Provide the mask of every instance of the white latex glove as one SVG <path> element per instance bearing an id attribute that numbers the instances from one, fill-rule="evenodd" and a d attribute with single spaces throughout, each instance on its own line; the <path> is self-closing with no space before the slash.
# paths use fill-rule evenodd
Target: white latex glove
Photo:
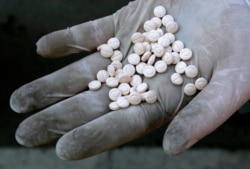
<path id="1" fill-rule="evenodd" d="M 170 123 L 163 138 L 163 146 L 165 151 L 170 154 L 179 154 L 186 150 L 198 141 L 213 131 L 223 123 L 250 98 L 250 8 L 248 0 L 178 0 L 137 0 L 130 3 L 112 16 L 108 16 L 100 19 L 48 34 L 40 39 L 37 44 L 37 52 L 46 57 L 58 57 L 81 51 L 82 49 L 95 50 L 98 45 L 105 43 L 110 38 L 115 36 L 121 40 L 121 50 L 125 56 L 132 51 L 130 40 L 132 34 L 137 31 L 142 31 L 144 21 L 152 18 L 154 6 L 161 5 L 166 8 L 168 14 L 172 15 L 180 26 L 180 30 L 176 35 L 177 39 L 182 40 L 188 48 L 192 49 L 194 57 L 189 63 L 197 66 L 201 76 L 209 80 L 208 86 L 194 97 L 186 97 L 183 93 L 183 87 L 175 86 L 170 82 L 170 76 L 174 71 L 173 66 L 169 66 L 168 71 L 163 74 L 158 74 L 155 78 L 146 80 L 152 90 L 157 91 L 158 101 L 152 105 L 145 103 L 116 111 L 109 112 L 108 87 L 104 86 L 99 91 L 89 91 L 87 86 L 90 81 L 96 78 L 97 71 L 106 68 L 110 61 L 101 57 L 99 53 L 94 53 L 53 73 L 25 85 L 16 90 L 11 97 L 10 106 L 17 112 L 29 112 L 44 108 L 21 123 L 16 132 L 16 139 L 22 145 L 30 147 L 38 146 L 59 139 L 56 146 L 56 152 L 60 158 L 70 160 L 82 159 L 103 152 L 140 137 L 167 123 Z M 186 77 L 184 83 L 192 81 Z"/>

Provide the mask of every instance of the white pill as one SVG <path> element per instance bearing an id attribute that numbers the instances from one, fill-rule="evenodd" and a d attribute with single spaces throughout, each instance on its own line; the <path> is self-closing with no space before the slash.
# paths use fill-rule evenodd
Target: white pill
<path id="1" fill-rule="evenodd" d="M 133 65 L 137 65 L 140 61 L 140 56 L 138 54 L 134 53 L 133 53 L 129 55 L 128 58 L 128 63 L 132 64 Z"/>
<path id="2" fill-rule="evenodd" d="M 155 23 L 156 27 L 156 28 L 160 28 L 162 26 L 162 22 L 160 18 L 158 17 L 153 17 L 151 20 Z"/>
<path id="3" fill-rule="evenodd" d="M 122 64 L 120 61 L 114 61 L 110 64 L 113 65 L 116 70 L 121 69 L 123 65 Z"/>
<path id="4" fill-rule="evenodd" d="M 156 62 L 154 66 L 156 70 L 156 72 L 161 73 L 162 73 L 166 72 L 167 68 L 167 66 L 166 62 L 165 62 L 161 60 L 160 60 Z"/>
<path id="5" fill-rule="evenodd" d="M 135 67 L 131 64 L 126 64 L 123 68 L 123 72 L 124 72 L 130 76 L 133 76 L 134 75 L 136 70 L 135 71 Z"/>
<path id="6" fill-rule="evenodd" d="M 118 49 L 120 46 L 120 42 L 118 38 L 112 37 L 114 38 L 110 38 L 107 43 L 112 49 Z"/>
<path id="7" fill-rule="evenodd" d="M 113 88 L 118 86 L 119 83 L 117 79 L 113 77 L 109 77 L 106 81 L 106 85 L 109 87 Z"/>
<path id="8" fill-rule="evenodd" d="M 118 87 L 118 88 L 121 92 L 123 96 L 128 95 L 130 92 L 130 88 L 131 88 L 129 84 L 127 83 L 121 83 Z"/>
<path id="9" fill-rule="evenodd" d="M 156 24 L 151 20 L 149 20 L 145 22 L 143 28 L 144 26 L 144 30 L 147 32 L 152 31 L 150 30 L 155 30 L 156 28 Z"/>
<path id="10" fill-rule="evenodd" d="M 193 83 L 189 83 L 185 85 L 184 90 L 185 95 L 190 96 L 191 96 L 195 94 L 197 90 L 194 84 Z"/>
<path id="11" fill-rule="evenodd" d="M 121 72 L 118 76 L 118 81 L 121 83 L 130 83 L 131 81 L 131 76 L 130 76 L 126 73 L 125 72 Z"/>
<path id="12" fill-rule="evenodd" d="M 144 93 L 141 94 L 143 99 L 144 100 L 148 103 L 151 104 L 156 102 L 157 100 L 157 96 L 155 92 L 151 90 L 149 91 L 148 91 Z"/>
<path id="13" fill-rule="evenodd" d="M 150 57 L 152 54 L 150 51 L 145 52 L 142 56 L 141 59 L 142 62 L 146 62 Z"/>
<path id="14" fill-rule="evenodd" d="M 148 88 L 148 84 L 144 82 L 142 83 L 138 85 L 137 84 L 136 91 L 139 93 L 144 93 Z"/>
<path id="15" fill-rule="evenodd" d="M 159 33 L 155 30 L 150 30 L 152 31 L 147 32 L 145 36 L 146 36 L 147 39 L 151 42 L 157 42 L 157 41 L 160 37 Z"/>
<path id="16" fill-rule="evenodd" d="M 162 18 L 165 14 L 166 16 L 166 9 L 162 6 L 158 6 L 154 8 L 154 15 L 157 17 Z"/>
<path id="17" fill-rule="evenodd" d="M 108 44 L 102 44 L 97 47 L 97 51 L 99 51 L 100 52 L 102 47 Z"/>
<path id="18" fill-rule="evenodd" d="M 173 63 L 174 59 L 172 53 L 166 52 L 162 58 L 163 61 L 166 62 L 167 65 L 169 65 Z"/>
<path id="19" fill-rule="evenodd" d="M 144 45 L 142 44 L 144 43 L 135 43 L 134 48 L 134 52 L 139 55 L 143 55 L 141 54 L 145 53 L 146 50 Z"/>
<path id="20" fill-rule="evenodd" d="M 131 38 L 131 41 L 134 43 L 142 43 L 144 40 L 145 39 L 143 34 L 139 32 L 137 32 L 133 34 Z"/>
<path id="21" fill-rule="evenodd" d="M 101 88 L 101 82 L 97 80 L 95 80 L 91 81 L 88 85 L 88 86 L 90 90 L 97 90 Z"/>
<path id="22" fill-rule="evenodd" d="M 183 74 L 185 71 L 187 67 L 187 64 L 185 62 L 181 61 L 179 62 L 175 65 L 175 71 L 180 74 Z"/>
<path id="23" fill-rule="evenodd" d="M 149 42 L 143 42 L 144 47 L 145 45 L 145 50 L 148 51 L 152 50 L 151 49 L 151 44 L 150 46 Z"/>
<path id="24" fill-rule="evenodd" d="M 164 47 L 158 44 L 156 44 L 153 49 L 153 52 L 156 57 L 162 57 L 164 55 L 165 51 Z"/>
<path id="25" fill-rule="evenodd" d="M 155 55 L 151 55 L 148 60 L 147 63 L 149 65 L 153 65 L 156 59 L 156 56 Z"/>
<path id="26" fill-rule="evenodd" d="M 113 55 L 111 57 L 111 61 L 121 61 L 123 57 L 123 55 L 121 51 L 117 50 L 116 49 L 113 53 Z"/>
<path id="27" fill-rule="evenodd" d="M 159 35 L 160 37 L 164 35 L 164 33 L 163 29 L 159 28 L 157 28 L 156 31 Z"/>
<path id="28" fill-rule="evenodd" d="M 170 43 L 170 39 L 166 36 L 161 36 L 158 40 L 158 44 L 165 48 L 165 47 L 169 46 L 171 42 Z"/>
<path id="29" fill-rule="evenodd" d="M 100 52 L 101 56 L 103 56 L 105 58 L 109 58 L 113 55 L 113 51 L 112 47 L 108 46 L 110 45 L 104 44 L 101 46 Z"/>
<path id="30" fill-rule="evenodd" d="M 173 16 L 169 15 L 165 15 L 162 19 L 162 23 L 165 27 L 166 26 L 168 22 L 173 22 L 174 20 Z"/>
<path id="31" fill-rule="evenodd" d="M 118 79 L 118 77 L 122 72 L 123 74 L 123 69 L 117 69 L 116 72 L 116 76 L 114 77 Z"/>
<path id="32" fill-rule="evenodd" d="M 117 101 L 117 105 L 118 104 L 120 108 L 125 108 L 129 107 L 130 104 L 129 103 L 128 99 L 125 97 L 119 97 Z"/>
<path id="33" fill-rule="evenodd" d="M 128 97 L 129 103 L 132 105 L 137 105 L 141 103 L 142 99 L 142 97 L 140 93 L 136 92 L 132 92 Z"/>
<path id="34" fill-rule="evenodd" d="M 142 79 L 140 75 L 133 75 L 130 83 L 131 85 L 131 86 L 135 87 L 142 83 Z"/>
<path id="35" fill-rule="evenodd" d="M 120 108 L 117 102 L 111 102 L 109 105 L 110 110 L 111 110 L 115 111 L 120 109 Z"/>
<path id="36" fill-rule="evenodd" d="M 146 66 L 145 67 L 143 73 L 145 77 L 150 78 L 154 77 L 156 73 L 156 71 L 154 67 L 155 66 L 148 65 Z"/>
<path id="37" fill-rule="evenodd" d="M 170 22 L 167 22 L 165 26 L 166 27 L 166 31 L 169 33 L 173 33 L 173 34 L 177 32 L 178 30 L 178 24 L 174 21 Z"/>
<path id="38" fill-rule="evenodd" d="M 116 71 L 114 66 L 112 65 L 108 65 L 107 70 L 110 77 L 114 77 L 116 75 Z"/>
<path id="39" fill-rule="evenodd" d="M 117 101 L 118 98 L 122 96 L 122 95 L 121 91 L 117 88 L 114 88 L 110 90 L 109 93 L 109 98 L 113 101 Z"/>
<path id="40" fill-rule="evenodd" d="M 176 39 L 174 34 L 172 33 L 167 33 L 165 34 L 164 35 L 164 36 L 169 38 L 170 40 L 171 45 L 175 40 Z"/>
<path id="41" fill-rule="evenodd" d="M 172 44 L 172 48 L 174 52 L 180 52 L 184 47 L 184 43 L 182 41 L 178 40 L 176 41 Z"/>
<path id="42" fill-rule="evenodd" d="M 139 74 L 143 74 L 143 71 L 146 65 L 146 63 L 142 62 L 136 65 L 136 72 Z"/>
<path id="43" fill-rule="evenodd" d="M 179 74 L 177 73 L 173 73 L 171 76 L 171 82 L 176 85 L 181 85 L 183 82 L 183 77 Z"/>
<path id="44" fill-rule="evenodd" d="M 173 57 L 173 61 L 172 64 L 177 64 L 180 60 L 180 56 L 177 52 L 173 52 L 171 53 Z"/>
<path id="45" fill-rule="evenodd" d="M 172 51 L 172 47 L 171 46 L 167 46 L 166 48 L 165 46 L 165 52 L 167 52 L 171 53 Z"/>
<path id="46" fill-rule="evenodd" d="M 185 75 L 190 78 L 194 78 L 198 75 L 198 71 L 197 67 L 193 65 L 191 65 L 187 66 L 187 68 L 185 70 Z"/>
<path id="47" fill-rule="evenodd" d="M 207 86 L 208 82 L 205 78 L 202 77 L 198 78 L 195 82 L 195 86 L 198 90 L 202 90 Z"/>
<path id="48" fill-rule="evenodd" d="M 185 48 L 181 50 L 180 51 L 180 56 L 182 60 L 190 60 L 192 57 L 192 52 L 189 48 Z"/>
<path id="49" fill-rule="evenodd" d="M 98 71 L 98 72 L 96 76 L 98 81 L 102 82 L 106 82 L 107 78 L 109 78 L 109 73 L 105 70 L 102 70 Z"/>

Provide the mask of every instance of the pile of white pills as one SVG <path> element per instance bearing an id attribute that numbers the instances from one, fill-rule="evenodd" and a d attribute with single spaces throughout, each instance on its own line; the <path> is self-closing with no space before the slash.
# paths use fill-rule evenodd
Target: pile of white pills
<path id="1" fill-rule="evenodd" d="M 98 90 L 104 82 L 105 84 L 111 88 L 109 92 L 109 97 L 111 101 L 109 106 L 111 110 L 116 110 L 129 107 L 131 105 L 137 105 L 144 101 L 151 104 L 157 101 L 157 96 L 155 92 L 149 89 L 148 83 L 143 82 L 143 77 L 148 78 L 153 78 L 158 73 L 162 73 L 166 72 L 169 65 L 174 65 L 176 71 L 171 76 L 171 82 L 175 85 L 183 85 L 183 75 L 191 79 L 196 79 L 194 85 L 193 83 L 189 83 L 184 86 L 184 91 L 185 95 L 190 96 L 196 94 L 197 90 L 201 90 L 204 89 L 208 82 L 204 77 L 197 78 L 198 74 L 198 68 L 194 65 L 189 65 L 185 62 L 192 59 L 192 51 L 188 48 L 186 48 L 183 42 L 175 38 L 175 34 L 179 29 L 178 25 L 172 16 L 166 14 L 166 9 L 162 6 L 157 6 L 154 10 L 154 17 L 144 23 L 143 27 L 145 32 L 135 32 L 130 39 L 133 44 L 133 53 L 129 54 L 127 58 L 127 64 L 123 65 L 122 63 L 123 55 L 121 51 L 119 51 L 120 43 L 119 39 L 114 37 L 109 39 L 106 44 L 100 45 L 97 49 L 104 58 L 108 58 L 112 61 L 110 65 L 108 65 L 106 70 L 100 70 L 96 76 L 97 79 L 90 82 L 89 87 L 90 90 Z"/>

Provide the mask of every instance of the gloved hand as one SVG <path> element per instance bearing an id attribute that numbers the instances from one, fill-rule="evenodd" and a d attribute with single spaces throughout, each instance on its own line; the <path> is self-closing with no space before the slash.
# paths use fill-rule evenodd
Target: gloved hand
<path id="1" fill-rule="evenodd" d="M 108 86 L 103 86 L 99 91 L 88 91 L 88 83 L 96 78 L 97 70 L 106 69 L 111 60 L 100 57 L 100 53 L 94 53 L 53 73 L 36 80 L 17 89 L 11 96 L 10 104 L 13 110 L 22 113 L 44 108 L 22 122 L 16 132 L 16 139 L 22 145 L 29 147 L 38 146 L 59 139 L 56 146 L 56 152 L 60 158 L 70 160 L 82 159 L 103 152 L 140 137 L 167 123 L 170 123 L 163 138 L 163 147 L 166 152 L 174 155 L 182 153 L 198 141 L 213 131 L 229 118 L 232 114 L 250 98 L 250 26 L 250 10 L 249 1 L 245 0 L 206 0 L 202 1 L 196 0 L 182 0 L 178 1 L 170 0 L 137 0 L 130 3 L 113 15 L 78 25 L 67 29 L 54 32 L 43 37 L 37 42 L 37 52 L 44 57 L 58 57 L 85 50 L 95 50 L 98 45 L 105 43 L 110 38 L 115 36 L 121 40 L 121 50 L 125 57 L 132 51 L 131 44 L 131 36 L 135 31 L 143 32 L 143 22 L 153 17 L 153 10 L 155 6 L 162 5 L 167 9 L 167 13 L 173 16 L 181 28 L 176 35 L 177 39 L 182 40 L 188 48 L 192 49 L 194 57 L 189 63 L 197 66 L 199 70 L 199 75 L 209 80 L 208 86 L 194 97 L 188 97 L 183 94 L 183 87 L 173 85 L 170 81 L 170 76 L 174 71 L 173 65 L 169 67 L 165 74 L 158 74 L 155 78 L 145 80 L 158 95 L 158 101 L 153 104 L 145 103 L 116 111 L 109 112 Z M 185 78 L 184 84 L 193 80 Z"/>

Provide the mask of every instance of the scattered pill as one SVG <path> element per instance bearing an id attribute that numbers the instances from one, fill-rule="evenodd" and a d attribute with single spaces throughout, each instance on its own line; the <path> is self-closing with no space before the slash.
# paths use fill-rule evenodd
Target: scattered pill
<path id="1" fill-rule="evenodd" d="M 128 62 L 133 65 L 138 65 L 136 64 L 140 63 L 140 56 L 138 54 L 134 53 L 133 53 L 129 55 L 128 58 Z"/>
<path id="2" fill-rule="evenodd" d="M 156 28 L 160 28 L 162 26 L 162 22 L 160 18 L 158 17 L 153 17 L 151 20 L 155 23 L 156 27 Z"/>
<path id="3" fill-rule="evenodd" d="M 157 96 L 155 92 L 151 90 L 149 91 L 148 91 L 144 93 L 141 94 L 143 99 L 144 100 L 148 103 L 151 104 L 155 103 L 157 99 Z"/>
<path id="4" fill-rule="evenodd" d="M 146 65 L 143 72 L 145 77 L 150 78 L 154 77 L 156 73 L 156 71 L 154 67 L 150 65 Z"/>
<path id="5" fill-rule="evenodd" d="M 142 84 L 141 82 L 138 86 L 137 84 L 136 91 L 139 93 L 144 93 L 148 88 L 148 84 L 144 82 Z"/>
<path id="6" fill-rule="evenodd" d="M 143 71 L 146 65 L 146 63 L 142 62 L 140 62 L 140 63 L 136 65 L 136 72 L 139 74 L 143 74 Z"/>
<path id="7" fill-rule="evenodd" d="M 202 90 L 207 86 L 208 82 L 205 78 L 202 77 L 198 78 L 195 82 L 195 86 L 198 90 Z"/>
<path id="8" fill-rule="evenodd" d="M 173 52 L 171 53 L 173 57 L 173 61 L 172 64 L 177 64 L 180 60 L 180 56 L 177 52 Z"/>
<path id="9" fill-rule="evenodd" d="M 111 102 L 109 105 L 110 110 L 111 110 L 115 111 L 120 109 L 120 108 L 117 102 Z"/>
<path id="10" fill-rule="evenodd" d="M 109 58 L 113 55 L 113 51 L 112 47 L 108 46 L 110 45 L 104 44 L 101 46 L 100 53 L 104 58 Z"/>
<path id="11" fill-rule="evenodd" d="M 110 77 L 114 77 L 116 75 L 116 71 L 114 66 L 112 65 L 108 65 L 107 70 Z"/>
<path id="12" fill-rule="evenodd" d="M 117 50 L 116 49 L 113 53 L 113 55 L 111 57 L 111 61 L 121 61 L 123 57 L 123 55 L 121 51 Z"/>
<path id="13" fill-rule="evenodd" d="M 143 34 L 139 32 L 137 32 L 133 34 L 131 38 L 131 41 L 134 43 L 142 43 L 144 40 L 145 39 Z"/>
<path id="14" fill-rule="evenodd" d="M 122 64 L 120 61 L 114 61 L 110 64 L 113 65 L 116 70 L 121 69 L 123 65 Z"/>
<path id="15" fill-rule="evenodd" d="M 134 48 L 134 52 L 139 55 L 143 55 L 141 54 L 145 53 L 146 50 L 144 45 L 142 44 L 144 43 L 135 43 Z"/>
<path id="16" fill-rule="evenodd" d="M 90 90 L 97 90 L 101 88 L 101 82 L 97 80 L 95 80 L 91 81 L 88 85 L 88 86 Z"/>
<path id="17" fill-rule="evenodd" d="M 184 47 L 184 43 L 182 41 L 178 40 L 176 41 L 172 44 L 172 48 L 174 52 L 180 52 Z"/>
<path id="18" fill-rule="evenodd" d="M 133 75 L 130 83 L 131 85 L 131 86 L 135 87 L 142 83 L 142 79 L 140 75 Z"/>
<path id="19" fill-rule="evenodd" d="M 117 88 L 112 88 L 109 92 L 109 98 L 113 101 L 117 101 L 118 98 L 122 96 L 122 95 L 121 91 Z"/>
<path id="20" fill-rule="evenodd" d="M 112 49 L 118 49 L 120 46 L 120 42 L 118 38 L 112 37 L 114 38 L 110 38 L 107 43 Z"/>
<path id="21" fill-rule="evenodd" d="M 165 36 L 161 36 L 158 40 L 158 44 L 165 48 L 166 47 L 170 45 L 171 41 L 170 41 L 169 37 Z"/>
<path id="22" fill-rule="evenodd" d="M 128 95 L 130 92 L 130 88 L 131 88 L 129 84 L 127 83 L 121 83 L 118 87 L 118 88 L 121 92 L 123 96 Z"/>
<path id="23" fill-rule="evenodd" d="M 185 62 L 182 61 L 178 62 L 175 66 L 175 71 L 180 74 L 181 74 L 185 73 L 186 67 L 187 69 L 187 64 Z"/>
<path id="24" fill-rule="evenodd" d="M 181 85 L 183 82 L 183 77 L 178 73 L 173 73 L 171 76 L 171 82 L 176 85 Z"/>
<path id="25" fill-rule="evenodd" d="M 131 105 L 137 105 L 141 103 L 142 99 L 142 97 L 140 93 L 136 92 L 132 92 L 128 97 L 128 100 Z"/>
<path id="26" fill-rule="evenodd" d="M 118 75 L 118 79 L 119 83 L 130 83 L 132 79 L 131 76 L 124 72 L 122 72 Z"/>
<path id="27" fill-rule="evenodd" d="M 134 75 L 136 70 L 135 71 L 135 67 L 131 64 L 126 64 L 123 68 L 123 72 L 124 72 L 130 76 L 133 76 Z"/>
<path id="28" fill-rule="evenodd" d="M 114 77 L 109 77 L 108 79 L 107 77 L 106 84 L 107 86 L 113 88 L 113 87 L 117 87 L 119 83 L 119 81 Z"/>
<path id="29" fill-rule="evenodd" d="M 170 33 L 176 33 L 178 30 L 178 24 L 174 21 L 170 21 L 172 22 L 167 22 L 165 26 L 166 26 L 166 31 Z"/>
<path id="30" fill-rule="evenodd" d="M 148 32 L 152 30 L 155 30 L 156 28 L 156 24 L 151 20 L 149 20 L 145 22 L 144 25 L 144 29 L 147 33 Z"/>
<path id="31" fill-rule="evenodd" d="M 162 60 L 166 62 L 167 65 L 169 65 L 173 63 L 174 59 L 172 53 L 166 52 L 162 58 Z"/>
<path id="32" fill-rule="evenodd" d="M 193 65 L 191 65 L 187 66 L 187 68 L 185 70 L 185 75 L 190 78 L 194 78 L 198 75 L 198 71 L 197 67 Z"/>
<path id="33" fill-rule="evenodd" d="M 106 82 L 107 78 L 109 77 L 109 73 L 105 70 L 100 70 L 99 72 L 98 70 L 96 77 L 97 75 L 97 80 L 101 82 Z"/>
<path id="34" fill-rule="evenodd" d="M 190 60 L 192 57 L 192 51 L 188 48 L 184 48 L 180 50 L 180 55 L 181 59 L 187 61 L 185 60 Z"/>
<path id="35" fill-rule="evenodd" d="M 158 6 L 154 8 L 154 15 L 157 17 L 162 18 L 165 14 L 166 16 L 166 9 L 162 6 Z"/>
<path id="36" fill-rule="evenodd" d="M 191 96 L 195 94 L 197 90 L 194 84 L 193 83 L 190 83 L 186 84 L 184 88 L 184 92 L 187 96 Z"/>
<path id="37" fill-rule="evenodd" d="M 117 99 L 117 103 L 120 108 L 125 108 L 129 107 L 130 104 L 129 103 L 128 99 L 125 97 L 120 97 Z"/>
<path id="38" fill-rule="evenodd" d="M 155 55 L 151 55 L 148 60 L 147 63 L 149 65 L 153 65 L 156 59 L 156 56 Z"/>
<path id="39" fill-rule="evenodd" d="M 156 57 L 162 57 L 164 55 L 165 51 L 164 47 L 158 44 L 157 43 L 154 47 L 153 52 Z"/>
<path id="40" fill-rule="evenodd" d="M 165 15 L 162 19 L 162 23 L 165 27 L 166 26 L 168 22 L 173 22 L 174 20 L 173 16 L 169 15 Z"/>
<path id="41" fill-rule="evenodd" d="M 160 60 L 156 62 L 154 66 L 156 71 L 156 72 L 161 73 L 162 73 L 166 72 L 167 68 L 167 66 L 166 62 L 165 62 L 161 60 Z"/>
<path id="42" fill-rule="evenodd" d="M 152 53 L 148 51 L 146 52 L 145 52 L 141 58 L 142 63 L 143 62 L 146 62 L 150 57 L 152 54 Z"/>

